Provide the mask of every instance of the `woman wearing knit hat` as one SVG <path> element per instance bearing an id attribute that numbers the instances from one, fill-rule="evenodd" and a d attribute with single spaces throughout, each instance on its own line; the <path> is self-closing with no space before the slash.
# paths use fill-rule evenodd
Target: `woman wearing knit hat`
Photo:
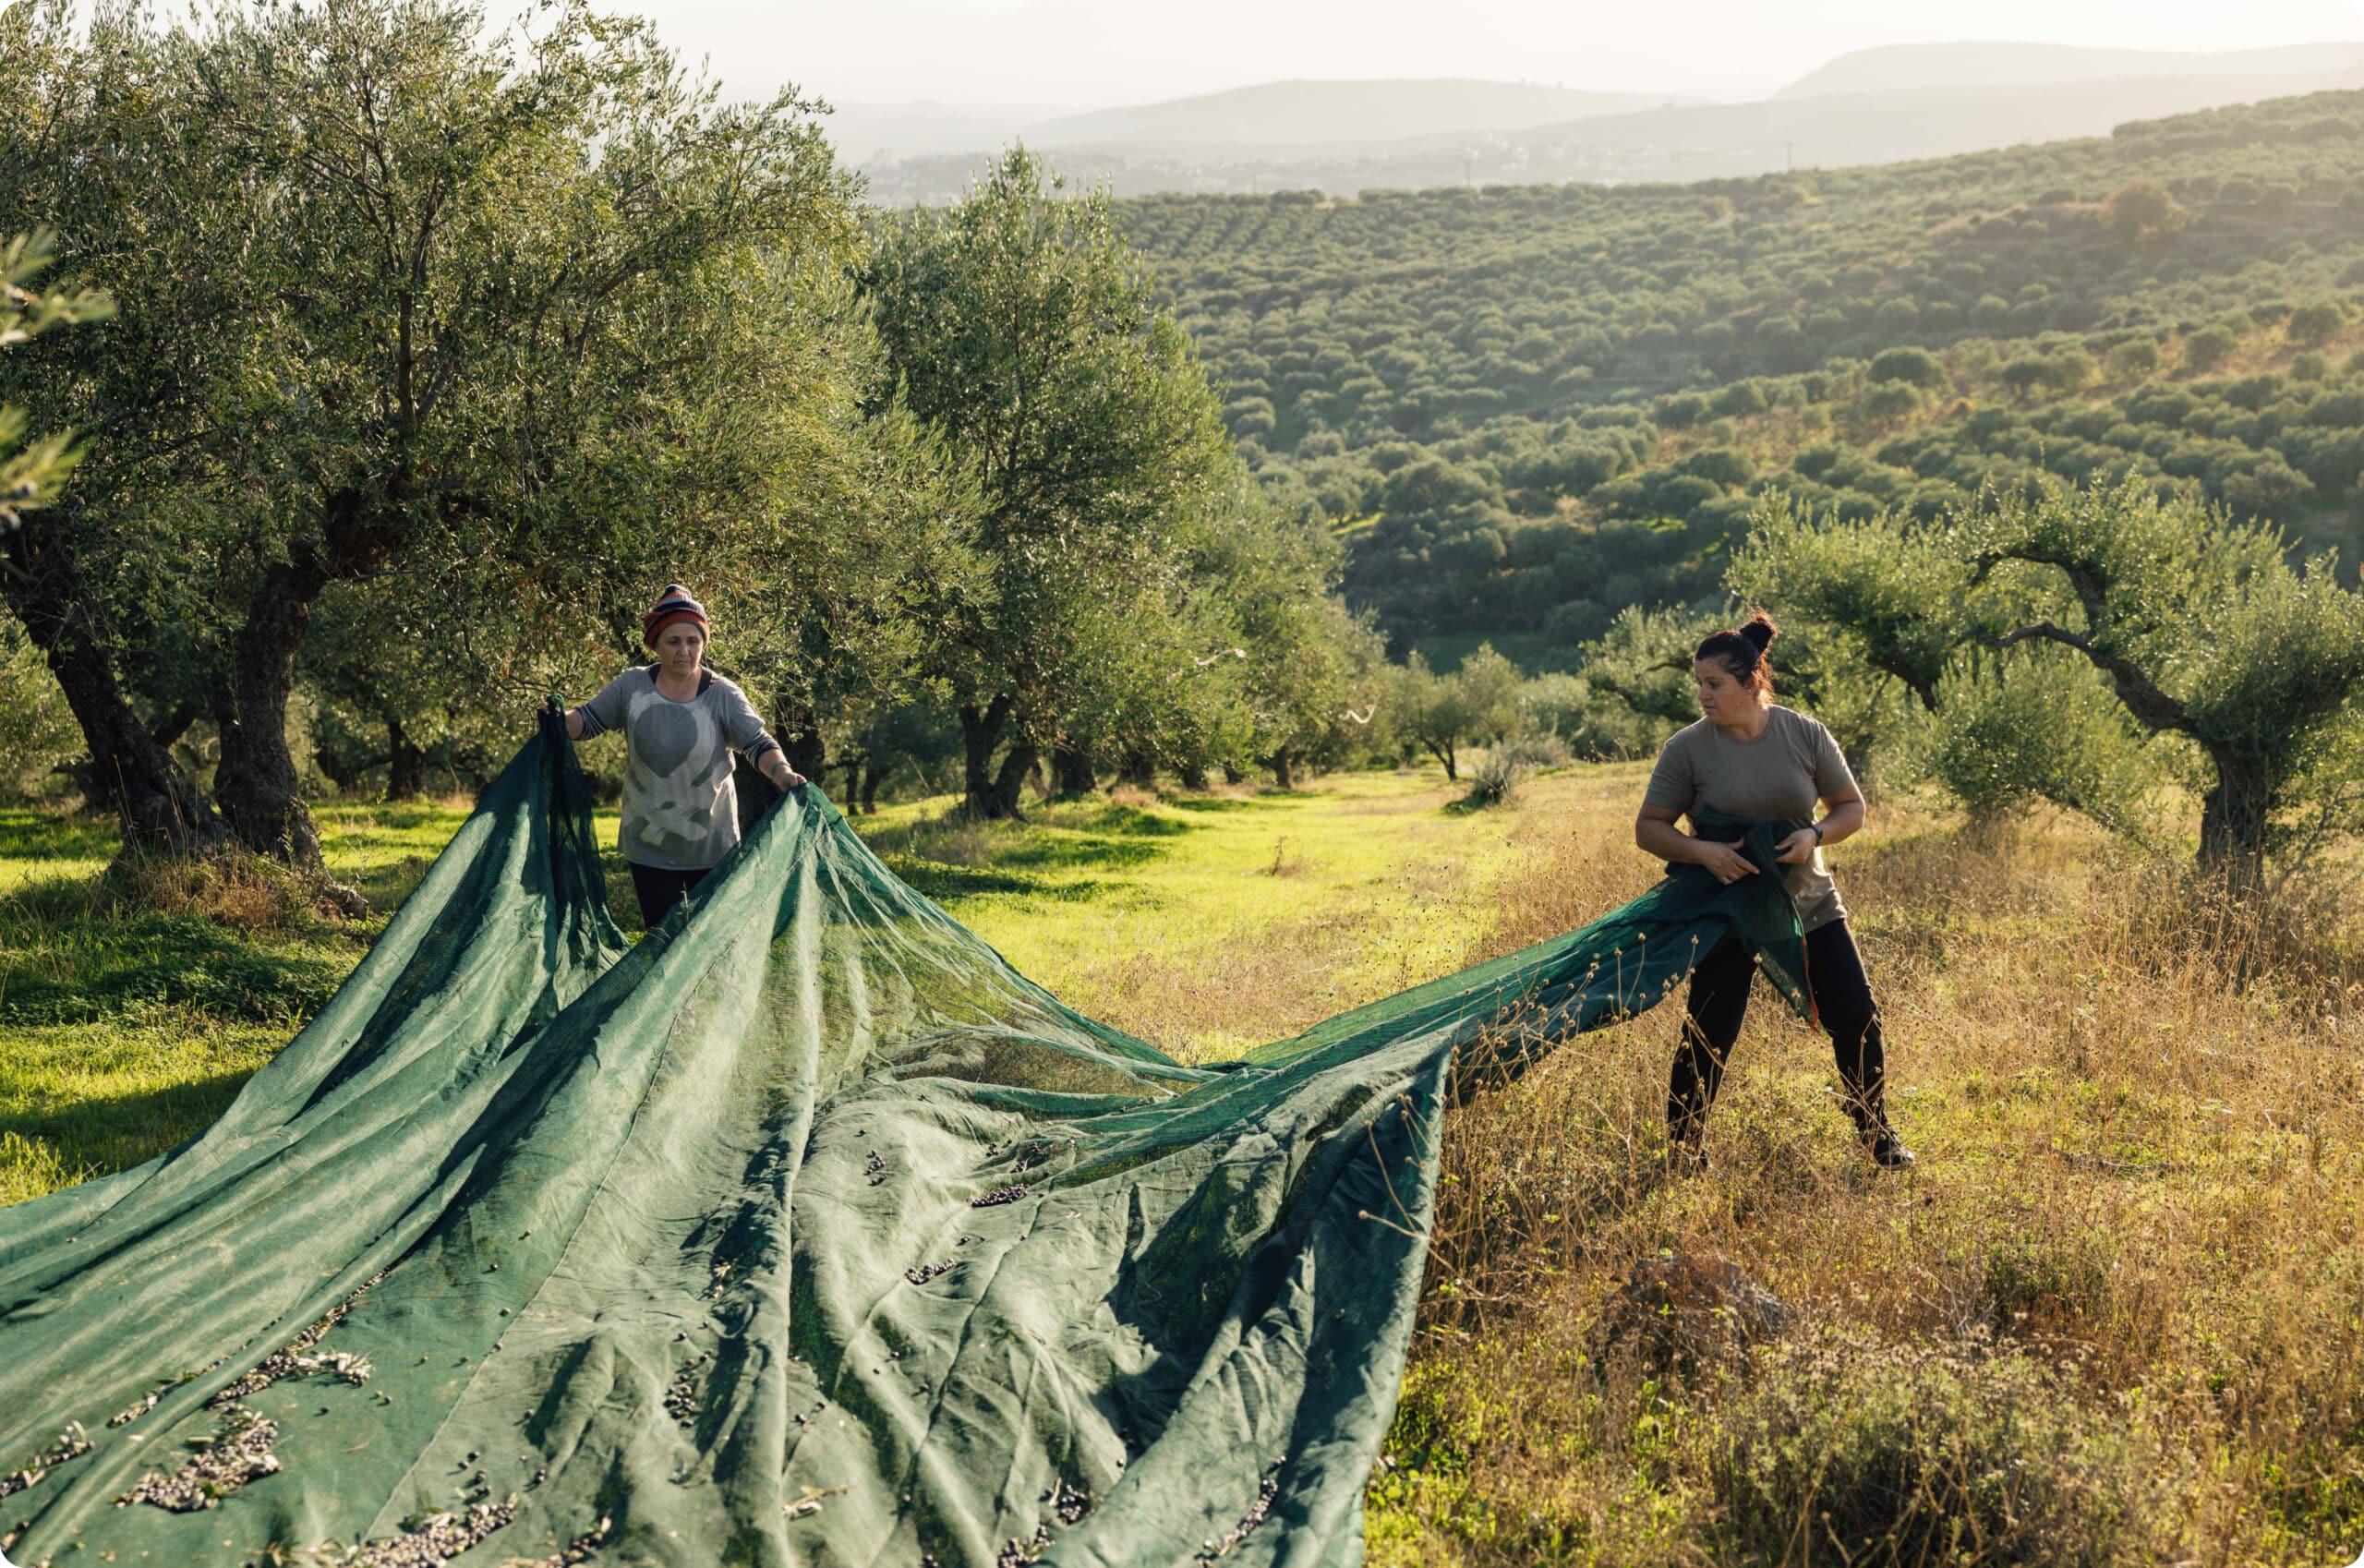
<path id="1" fill-rule="evenodd" d="M 782 790 L 803 784 L 739 686 L 703 667 L 709 626 L 705 610 L 685 586 L 669 584 L 644 621 L 644 643 L 657 656 L 653 663 L 625 669 L 595 696 L 564 716 L 569 735 L 578 740 L 621 729 L 628 744 L 619 845 L 631 868 L 644 924 L 653 928 L 735 845 L 739 838 L 732 753 L 740 752 Z"/>

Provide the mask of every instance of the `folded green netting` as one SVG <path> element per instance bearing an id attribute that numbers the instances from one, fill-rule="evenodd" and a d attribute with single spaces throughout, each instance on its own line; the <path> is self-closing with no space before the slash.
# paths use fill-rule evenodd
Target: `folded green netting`
<path id="1" fill-rule="evenodd" d="M 682 910 L 629 950 L 607 915 L 585 790 L 565 736 L 546 719 L 334 999 L 199 1139 L 144 1166 L 0 1212 L 0 1537 L 17 1563 L 927 1564 L 1356 1563 L 1362 1492 L 1393 1406 L 1418 1296 L 1441 1115 L 1456 1071 L 1514 1070 L 1554 1039 L 1650 1007 L 1726 932 L 1748 939 L 1795 1005 L 1806 1006 L 1797 919 L 1771 862 L 1781 824 L 1745 826 L 1758 874 L 1724 887 L 1690 867 L 1585 929 L 1351 1012 L 1220 1067 L 1193 1067 L 1066 1007 L 886 869 L 815 789 L 788 796 Z"/>

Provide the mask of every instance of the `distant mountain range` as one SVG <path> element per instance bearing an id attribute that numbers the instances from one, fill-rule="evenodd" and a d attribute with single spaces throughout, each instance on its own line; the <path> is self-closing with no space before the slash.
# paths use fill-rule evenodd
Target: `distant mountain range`
<path id="1" fill-rule="evenodd" d="M 1589 91 L 1539 84 L 1458 79 L 1344 81 L 1298 80 L 1271 83 L 1146 105 L 1067 116 L 1032 127 L 1024 139 L 1045 148 L 1120 145 L 1333 149 L 1374 142 L 1501 131 L 1692 102 L 1676 96 Z"/>
<path id="2" fill-rule="evenodd" d="M 1492 132 L 1701 100 L 1685 95 L 1600 92 L 1527 83 L 1449 79 L 1274 82 L 1148 104 L 1083 112 L 1039 106 L 851 103 L 837 107 L 828 123 L 842 155 L 856 163 L 971 152 L 1019 140 L 1035 147 L 1163 149 L 1184 155 L 1198 149 L 1284 155 L 1295 151 L 1330 151 L 1406 138 Z"/>
<path id="3" fill-rule="evenodd" d="M 892 206 L 957 199 L 994 151 L 1016 139 L 1049 153 L 1057 168 L 1127 196 L 1164 193 L 1255 193 L 1303 187 L 1334 194 L 1465 183 L 1680 180 L 1747 175 L 1791 167 L 1878 163 L 2106 133 L 2115 124 L 2317 90 L 2364 87 L 2364 41 L 2207 54 L 1988 42 L 1886 46 L 1844 54 L 1757 102 L 1720 103 L 1665 93 L 1590 91 L 1550 85 L 1460 79 L 1276 82 L 1138 106 L 1068 114 L 1026 105 L 845 105 L 829 125 L 841 154 L 867 175 L 873 199 Z"/>
<path id="4" fill-rule="evenodd" d="M 1788 100 L 1826 94 L 2008 86 L 2063 85 L 2118 78 L 2283 76 L 2315 75 L 2364 56 L 2364 43 L 2318 43 L 2238 51 L 2191 53 L 2005 42 L 1960 42 L 1948 43 L 1885 46 L 1846 53 L 1776 91 L 1772 97 Z"/>

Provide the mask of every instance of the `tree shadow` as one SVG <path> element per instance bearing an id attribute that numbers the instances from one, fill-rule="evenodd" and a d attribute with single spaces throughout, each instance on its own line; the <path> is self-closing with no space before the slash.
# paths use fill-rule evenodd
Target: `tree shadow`
<path id="1" fill-rule="evenodd" d="M 120 843 L 118 830 L 113 821 L 51 814 L 34 808 L 0 809 L 0 857 L 11 859 L 81 859 L 107 862 L 116 854 Z"/>
<path id="2" fill-rule="evenodd" d="M 251 1069 L 234 1069 L 155 1089 L 122 1092 L 78 1094 L 71 1104 L 0 1113 L 0 1139 L 10 1136 L 53 1148 L 66 1169 L 84 1173 L 85 1179 L 126 1169 L 175 1149 L 204 1130 L 223 1114 L 251 1076 Z"/>
<path id="3" fill-rule="evenodd" d="M 189 916 L 124 923 L 109 948 L 151 938 L 135 959 L 111 963 L 95 953 L 76 954 L 71 977 L 63 981 L 18 974 L 0 1000 L 0 1023 L 23 1026 L 91 1023 L 145 1007 L 181 1007 L 221 1019 L 259 1023 L 299 1022 L 312 1016 L 343 983 L 349 967 L 311 957 L 261 953 Z"/>
<path id="4" fill-rule="evenodd" d="M 1083 833 L 1043 838 L 994 854 L 993 864 L 1033 868 L 1077 867 L 1133 867 L 1161 858 L 1165 851 L 1161 845 L 1120 838 L 1103 838 Z"/>
<path id="5" fill-rule="evenodd" d="M 219 922 L 198 911 L 146 911 L 110 896 L 101 876 L 54 876 L 0 896 L 0 952 L 14 949 L 0 989 L 0 1025 L 34 1026 L 96 1022 L 138 1008 L 163 1006 L 188 1008 L 220 1019 L 263 1023 L 300 1021 L 315 1013 L 342 983 L 351 965 L 332 956 L 344 932 L 325 923 L 312 932 L 252 933 Z M 294 947 L 308 938 L 312 950 Z"/>
<path id="6" fill-rule="evenodd" d="M 1103 807 L 1088 824 L 1073 825 L 1091 832 L 1128 837 L 1169 838 L 1194 832 L 1193 825 L 1166 818 L 1137 807 L 1111 802 Z"/>
<path id="7" fill-rule="evenodd" d="M 896 858 L 888 862 L 897 876 L 923 896 L 939 903 L 957 899 L 999 895 L 1014 895 L 1061 901 L 1087 901 L 1114 885 L 1104 880 L 1089 878 L 1060 882 L 991 866 L 978 867 Z"/>
<path id="8" fill-rule="evenodd" d="M 355 876 L 352 885 L 364 895 L 372 910 L 391 912 L 415 890 L 435 860 L 433 855 L 413 854 Z"/>

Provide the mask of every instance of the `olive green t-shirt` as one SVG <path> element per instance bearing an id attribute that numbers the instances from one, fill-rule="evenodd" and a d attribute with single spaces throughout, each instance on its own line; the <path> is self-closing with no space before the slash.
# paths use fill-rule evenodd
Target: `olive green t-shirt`
<path id="1" fill-rule="evenodd" d="M 1740 741 L 1704 718 L 1677 731 L 1662 747 L 1646 789 L 1645 802 L 1688 815 L 1698 806 L 1742 818 L 1812 821 L 1817 801 L 1853 789 L 1856 782 L 1834 738 L 1823 723 L 1777 704 L 1767 708 L 1767 724 L 1754 741 Z M 1818 847 L 1810 862 L 1788 866 L 1783 880 L 1798 909 L 1803 929 L 1809 932 L 1845 917 L 1846 911 Z"/>

